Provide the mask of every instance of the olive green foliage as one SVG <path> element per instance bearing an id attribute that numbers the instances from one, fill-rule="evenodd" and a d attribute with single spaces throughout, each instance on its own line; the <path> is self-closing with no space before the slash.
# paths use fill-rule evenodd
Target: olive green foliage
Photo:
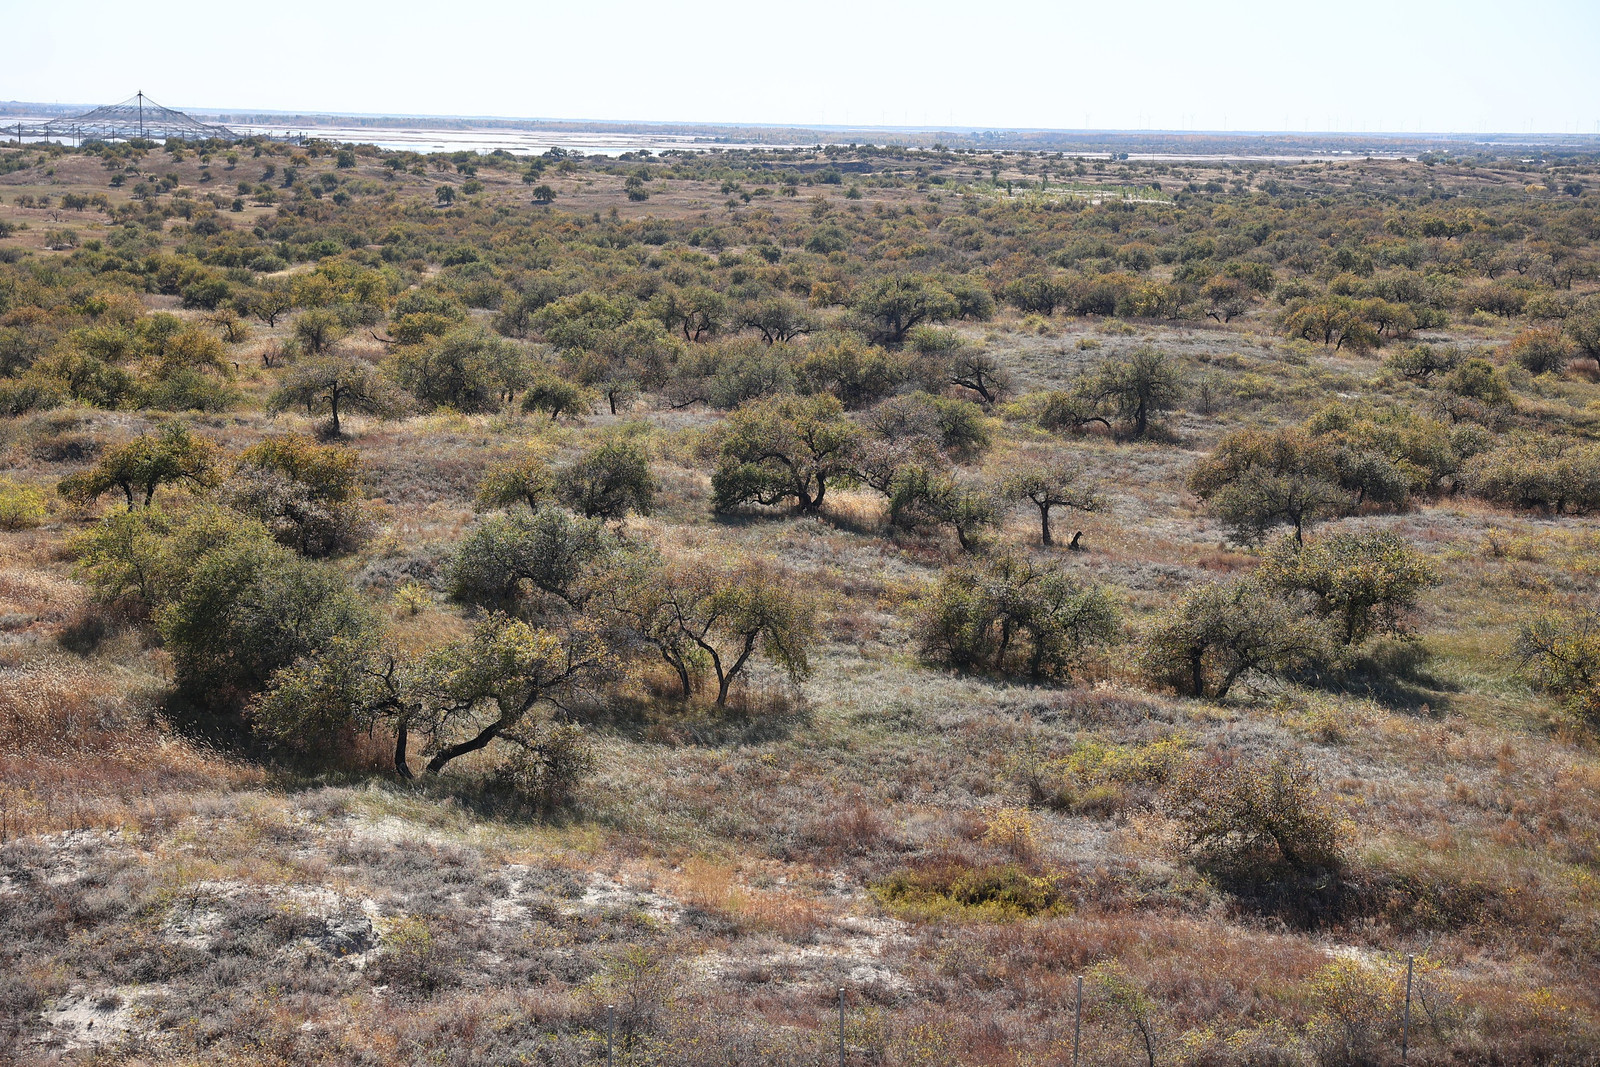
<path id="1" fill-rule="evenodd" d="M 1465 470 L 1465 484 L 1473 494 L 1499 506 L 1523 509 L 1538 509 L 1556 513 L 1586 514 L 1600 507 L 1600 445 L 1579 442 L 1571 438 L 1537 438 L 1512 438 L 1499 447 L 1475 457 Z"/>
<path id="2" fill-rule="evenodd" d="M 1458 348 L 1422 344 L 1402 347 L 1391 352 L 1384 358 L 1383 365 L 1400 377 L 1422 385 L 1429 385 L 1437 374 L 1441 378 L 1459 366 L 1463 358 Z"/>
<path id="3" fill-rule="evenodd" d="M 1338 293 L 1311 300 L 1295 300 L 1284 317 L 1284 330 L 1292 336 L 1330 346 L 1337 351 L 1347 347 L 1356 352 L 1365 352 L 1381 344 L 1380 328 L 1386 320 L 1403 317 L 1408 312 L 1377 300 L 1358 300 Z M 1399 323 L 1403 334 L 1417 325 L 1413 317 L 1409 324 Z"/>
<path id="4" fill-rule="evenodd" d="M 396 341 L 405 346 L 424 344 L 428 339 L 439 337 L 465 322 L 468 314 L 467 309 L 451 295 L 432 289 L 415 289 L 405 293 L 396 302 L 391 313 L 390 330 Z"/>
<path id="5" fill-rule="evenodd" d="M 618 548 L 600 519 L 574 517 L 557 507 L 545 506 L 536 511 L 515 505 L 503 514 L 486 518 L 461 541 L 449 574 L 451 596 L 465 603 L 534 617 L 580 608 L 594 592 L 594 576 Z"/>
<path id="6" fill-rule="evenodd" d="M 1188 487 L 1226 524 L 1233 539 L 1247 543 L 1257 542 L 1276 525 L 1291 525 L 1298 541 L 1316 521 L 1350 511 L 1355 506 L 1355 495 L 1339 486 L 1339 472 L 1330 448 L 1297 429 L 1270 431 L 1244 428 L 1226 435 L 1212 452 L 1194 465 L 1188 478 Z"/>
<path id="7" fill-rule="evenodd" d="M 1507 356 L 1532 374 L 1561 374 L 1576 354 L 1576 347 L 1570 339 L 1559 330 L 1551 327 L 1539 327 L 1522 330 L 1507 347 Z"/>
<path id="8" fill-rule="evenodd" d="M 671 406 L 681 408 L 697 403 L 704 403 L 723 411 L 732 410 L 747 401 L 792 392 L 795 386 L 795 352 L 788 342 L 766 344 L 755 338 L 741 337 L 695 347 L 679 357 L 664 390 Z"/>
<path id="9" fill-rule="evenodd" d="M 420 671 L 420 723 L 430 739 L 429 773 L 439 773 L 453 760 L 502 739 L 535 750 L 550 728 L 540 710 L 551 711 L 551 702 L 604 680 L 616 667 L 615 658 L 595 630 L 582 624 L 557 633 L 499 613 L 482 620 L 465 639 L 430 651 Z"/>
<path id="10" fill-rule="evenodd" d="M 855 475 L 855 450 L 861 432 L 845 415 L 839 399 L 826 394 L 810 397 L 778 397 L 748 402 L 730 414 L 720 429 L 719 458 L 712 478 L 714 510 L 722 513 L 750 505 L 770 506 L 792 501 L 803 512 L 821 507 L 829 485 L 848 481 Z"/>
<path id="11" fill-rule="evenodd" d="M 973 865 L 951 862 L 929 864 L 897 870 L 871 888 L 874 897 L 888 910 L 907 919 L 924 921 L 961 920 L 1012 921 L 1031 916 L 1059 914 L 1068 911 L 1071 905 L 1055 878 L 1047 874 L 1035 874 L 1019 863 Z"/>
<path id="12" fill-rule="evenodd" d="M 402 397 L 369 364 L 355 359 L 336 357 L 302 360 L 287 371 L 269 400 L 269 410 L 275 412 L 303 408 L 308 416 L 326 412 L 330 416 L 329 430 L 334 437 L 342 435 L 342 417 L 353 412 L 380 418 L 394 417 L 405 411 L 407 406 Z"/>
<path id="13" fill-rule="evenodd" d="M 1084 512 L 1096 512 L 1105 508 L 1104 498 L 1085 476 L 1078 465 L 1062 456 L 1047 461 L 1025 463 L 1008 474 L 1003 485 L 1003 493 L 1012 500 L 1025 501 L 1037 510 L 1040 520 L 1042 545 L 1054 544 L 1050 521 L 1052 509 L 1062 508 Z"/>
<path id="14" fill-rule="evenodd" d="M 293 323 L 293 335 L 307 353 L 313 356 L 322 356 L 330 353 L 349 332 L 337 314 L 327 308 L 312 308 L 301 313 Z"/>
<path id="15" fill-rule="evenodd" d="M 597 444 L 560 472 L 558 495 L 564 504 L 582 516 L 607 520 L 621 520 L 631 513 L 649 516 L 653 510 L 658 484 L 651 470 L 649 456 L 642 444 L 623 438 L 616 438 Z"/>
<path id="16" fill-rule="evenodd" d="M 464 413 L 497 411 L 511 394 L 528 383 L 527 358 L 516 345 L 480 327 L 462 327 L 412 345 L 399 346 L 387 359 L 385 369 L 395 383 L 414 397 L 418 407 L 426 411 L 441 407 Z"/>
<path id="17" fill-rule="evenodd" d="M 523 458 L 501 461 L 490 466 L 477 488 L 477 503 L 481 508 L 508 507 L 518 503 L 524 504 L 531 510 L 536 510 L 555 498 L 555 474 L 541 456 L 530 455 Z"/>
<path id="18" fill-rule="evenodd" d="M 577 419 L 592 412 L 598 398 L 593 391 L 549 369 L 541 368 L 531 372 L 522 401 L 522 411 L 529 413 L 537 412 L 547 415 L 552 422 L 564 417 Z"/>
<path id="19" fill-rule="evenodd" d="M 1181 371 L 1172 357 L 1152 347 L 1142 347 L 1123 357 L 1107 359 L 1093 372 L 1075 384 L 1073 394 L 1096 410 L 1117 420 L 1127 435 L 1135 439 L 1145 438 L 1151 431 L 1152 421 L 1181 402 L 1186 390 Z"/>
<path id="20" fill-rule="evenodd" d="M 1083 584 L 1058 567 L 1038 565 L 1020 557 L 1005 556 L 983 563 L 965 564 L 947 569 L 917 611 L 917 627 L 922 656 L 934 663 L 965 670 L 981 670 L 1039 678 L 1068 676 L 1092 652 L 1114 641 L 1119 632 L 1118 612 L 1105 590 Z"/>
<path id="21" fill-rule="evenodd" d="M 1383 505 L 1397 509 L 1405 508 L 1415 496 L 1432 496 L 1458 487 L 1463 464 L 1487 444 L 1488 433 L 1471 423 L 1452 426 L 1401 407 L 1380 407 L 1338 401 L 1321 409 L 1305 425 L 1317 461 L 1324 466 L 1331 480 L 1353 495 L 1355 505 Z"/>
<path id="22" fill-rule="evenodd" d="M 1470 421 L 1498 426 L 1515 404 L 1513 393 L 1503 373 L 1489 361 L 1479 358 L 1469 358 L 1445 375 L 1433 397 L 1437 410 L 1452 423 Z"/>
<path id="23" fill-rule="evenodd" d="M 810 673 L 809 651 L 816 639 L 816 604 L 786 575 L 773 567 L 756 564 L 728 566 L 704 559 L 666 567 L 648 555 L 636 555 L 611 575 L 605 596 L 605 608 L 644 646 L 660 657 L 678 677 L 684 700 L 700 691 L 700 677 L 708 671 L 716 688 L 716 705 L 725 705 L 732 687 L 754 656 L 762 657 L 797 682 Z"/>
<path id="24" fill-rule="evenodd" d="M 854 337 L 842 336 L 820 344 L 814 343 L 795 364 L 795 375 L 801 392 L 809 394 L 828 393 L 838 398 L 845 408 L 852 410 L 868 406 L 887 396 L 910 375 L 910 362 L 907 358 L 864 343 Z"/>
<path id="25" fill-rule="evenodd" d="M 1248 579 L 1224 584 L 1212 583 L 1194 587 L 1179 603 L 1151 623 L 1143 635 L 1141 658 L 1144 672 L 1151 680 L 1185 695 L 1222 699 L 1240 678 L 1252 673 L 1275 677 L 1326 659 L 1328 642 L 1325 626 L 1310 617 L 1293 601 Z"/>
<path id="26" fill-rule="evenodd" d="M 173 661 L 175 684 L 192 702 L 218 709 L 236 709 L 268 686 L 275 672 L 371 628 L 370 613 L 338 571 L 300 557 L 272 541 L 258 524 L 244 524 L 192 560 L 175 588 L 164 592 L 153 621 Z M 180 535 L 190 534 L 176 550 L 192 549 L 195 542 L 190 530 L 179 529 Z M 156 554 L 172 559 L 172 552 L 157 545 Z"/>
<path id="27" fill-rule="evenodd" d="M 947 321 L 958 316 L 962 309 L 956 298 L 937 279 L 915 274 L 893 274 L 875 280 L 858 295 L 853 305 L 856 310 L 875 324 L 877 338 L 892 347 L 901 344 L 912 329 L 923 324 Z"/>
<path id="28" fill-rule="evenodd" d="M 1303 545 L 1286 536 L 1270 547 L 1254 576 L 1263 585 L 1287 595 L 1310 594 L 1315 614 L 1332 622 L 1337 639 L 1345 646 L 1355 646 L 1375 635 L 1402 635 L 1409 632 L 1409 621 L 1421 592 L 1438 582 L 1433 566 L 1404 538 L 1394 533 L 1329 533 Z"/>
<path id="29" fill-rule="evenodd" d="M 1576 347 L 1579 354 L 1586 358 L 1594 360 L 1600 368 L 1600 302 L 1589 296 L 1564 323 L 1564 331 Z"/>
<path id="30" fill-rule="evenodd" d="M 1190 851 L 1208 862 L 1224 866 L 1238 873 L 1263 874 L 1280 864 L 1299 870 L 1338 867 L 1350 830 L 1323 788 L 1311 764 L 1296 754 L 1256 756 L 1230 752 L 1195 756 L 1177 773 L 1167 796 L 1168 812 L 1183 828 Z"/>
<path id="31" fill-rule="evenodd" d="M 969 461 L 981 455 L 991 446 L 993 432 L 991 419 L 984 415 L 980 407 L 969 401 L 917 391 L 886 399 L 863 414 L 861 420 L 870 433 L 887 442 L 923 441 L 955 461 Z"/>
<path id="32" fill-rule="evenodd" d="M 214 550 L 233 543 L 270 540 L 266 528 L 229 510 L 208 503 L 173 511 L 158 506 L 110 515 L 71 541 L 78 575 L 85 580 L 96 599 L 138 618 L 147 618 L 179 594 L 199 560 Z"/>
<path id="33" fill-rule="evenodd" d="M 941 474 L 953 463 L 974 460 L 989 448 L 992 438 L 991 421 L 975 403 L 918 391 L 887 399 L 858 417 L 864 432 L 855 447 L 855 467 L 861 481 L 889 497 L 893 497 L 895 479 L 911 465 Z"/>
<path id="34" fill-rule="evenodd" d="M 1600 616 L 1590 609 L 1547 609 L 1521 622 L 1512 652 L 1523 675 L 1540 688 L 1559 697 L 1570 714 L 1588 729 L 1600 728 Z"/>
<path id="35" fill-rule="evenodd" d="M 973 551 L 987 542 L 989 532 L 1001 521 L 999 503 L 993 488 L 984 482 L 954 477 L 938 467 L 912 462 L 899 467 L 893 475 L 888 487 L 889 523 L 895 527 L 909 531 L 947 527 L 955 533 L 962 550 Z"/>
<path id="36" fill-rule="evenodd" d="M 183 424 L 171 423 L 157 433 L 146 433 L 125 444 L 108 450 L 90 470 L 64 478 L 58 486 L 61 495 L 80 504 L 91 503 L 112 489 L 120 490 L 130 511 L 137 506 L 150 507 L 158 488 L 164 485 L 182 485 L 194 490 L 206 489 L 216 482 L 216 448 L 210 440 L 192 433 Z"/>

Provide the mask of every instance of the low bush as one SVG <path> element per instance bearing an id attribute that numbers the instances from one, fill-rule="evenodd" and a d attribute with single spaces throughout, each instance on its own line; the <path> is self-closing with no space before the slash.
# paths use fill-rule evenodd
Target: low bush
<path id="1" fill-rule="evenodd" d="M 0 478 L 0 530 L 16 530 L 34 527 L 40 524 L 48 513 L 46 494 L 37 487 Z"/>
<path id="2" fill-rule="evenodd" d="M 1263 876 L 1280 866 L 1298 870 L 1337 868 L 1350 830 L 1322 788 L 1312 767 L 1299 755 L 1258 756 L 1212 753 L 1192 758 L 1177 775 L 1167 795 L 1168 811 L 1183 828 L 1190 853 L 1240 875 Z"/>
<path id="3" fill-rule="evenodd" d="M 926 920 L 949 919 L 987 921 L 1004 921 L 1033 916 L 1065 913 L 1069 908 L 1053 876 L 1034 874 L 1017 862 L 976 864 L 950 857 L 897 871 L 873 887 L 873 895 L 890 911 L 909 919 Z"/>

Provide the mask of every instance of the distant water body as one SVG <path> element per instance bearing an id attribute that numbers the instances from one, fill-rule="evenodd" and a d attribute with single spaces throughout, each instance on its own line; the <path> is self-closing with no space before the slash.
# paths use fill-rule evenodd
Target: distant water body
<path id="1" fill-rule="evenodd" d="M 260 134 L 275 136 L 298 134 L 330 141 L 374 144 L 384 149 L 425 153 L 450 153 L 464 151 L 487 153 L 502 150 L 515 155 L 538 155 L 555 148 L 591 155 L 615 156 L 642 150 L 658 153 L 667 150 L 703 152 L 718 150 L 799 148 L 795 145 L 758 144 L 684 135 L 626 133 L 619 132 L 492 129 L 439 129 L 387 127 L 293 127 L 229 124 L 231 128 L 245 135 Z"/>

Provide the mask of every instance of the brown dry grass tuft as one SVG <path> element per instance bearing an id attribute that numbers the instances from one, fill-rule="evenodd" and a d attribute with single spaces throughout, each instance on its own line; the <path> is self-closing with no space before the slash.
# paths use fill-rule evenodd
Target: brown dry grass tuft
<path id="1" fill-rule="evenodd" d="M 0 842 L 25 835 L 64 830 L 137 827 L 151 820 L 168 821 L 202 794 L 262 781 L 263 774 L 223 759 L 167 731 L 155 712 L 155 692 L 148 679 L 103 669 L 62 656 L 49 656 L 0 672 Z"/>

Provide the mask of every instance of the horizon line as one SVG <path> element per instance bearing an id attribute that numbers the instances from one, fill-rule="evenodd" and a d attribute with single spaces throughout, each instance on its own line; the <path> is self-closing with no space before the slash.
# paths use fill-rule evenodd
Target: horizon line
<path id="1" fill-rule="evenodd" d="M 1250 129 L 1146 127 L 1065 127 L 1014 125 L 938 125 L 625 118 L 578 118 L 477 113 L 471 114 L 337 110 L 332 111 L 253 107 L 220 107 L 213 105 L 161 105 L 177 110 L 214 117 L 236 114 L 334 120 L 340 119 L 520 123 L 602 127 L 627 125 L 641 126 L 812 131 L 835 133 L 885 133 L 975 135 L 982 134 L 1131 135 L 1150 134 L 1186 136 L 1376 138 L 1395 140 L 1410 138 L 1474 139 L 1525 138 L 1565 138 L 1600 142 L 1600 132 L 1486 130 L 1482 131 L 1439 129 L 1424 130 Z M 49 103 L 14 99 L 0 102 L 0 108 L 91 109 L 105 105 Z"/>

